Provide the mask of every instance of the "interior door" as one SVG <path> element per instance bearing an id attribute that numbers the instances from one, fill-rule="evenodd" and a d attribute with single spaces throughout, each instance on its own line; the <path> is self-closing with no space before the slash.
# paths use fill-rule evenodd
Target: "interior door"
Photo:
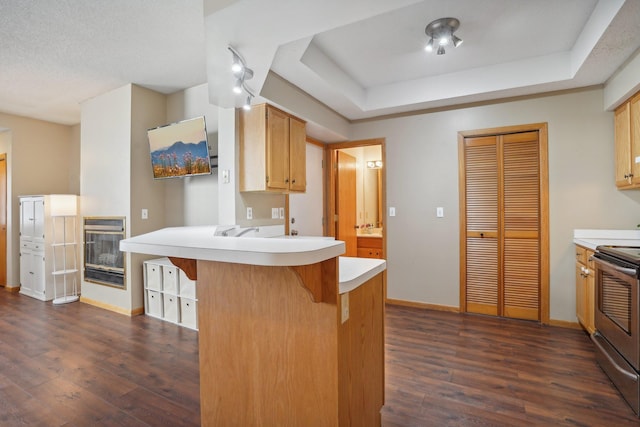
<path id="1" fill-rule="evenodd" d="M 6 154 L 0 154 L 0 286 L 6 286 L 7 253 L 6 248 L 7 233 L 6 220 L 7 203 L 6 202 L 6 186 L 7 178 L 6 174 L 7 170 L 6 159 Z"/>
<path id="2" fill-rule="evenodd" d="M 344 256 L 357 257 L 356 216 L 356 159 L 352 156 L 337 150 L 337 161 L 336 194 L 335 192 L 337 221 L 336 238 L 345 242 L 346 248 Z"/>
<path id="3" fill-rule="evenodd" d="M 543 278 L 547 275 L 544 260 L 548 255 L 544 238 L 547 234 L 543 225 L 547 214 L 543 183 L 547 182 L 543 177 L 544 154 L 540 138 L 540 130 L 535 130 L 465 138 L 461 142 L 462 167 L 461 180 L 461 216 L 464 240 L 461 240 L 461 306 L 464 311 L 522 319 L 546 321 L 546 308 L 548 304 L 548 289 L 543 290 Z"/>

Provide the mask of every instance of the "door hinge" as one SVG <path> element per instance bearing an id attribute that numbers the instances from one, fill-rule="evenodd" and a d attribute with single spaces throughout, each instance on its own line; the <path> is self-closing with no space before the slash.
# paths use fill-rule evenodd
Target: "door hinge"
<path id="1" fill-rule="evenodd" d="M 269 176 L 266 176 L 266 183 L 269 183 Z"/>

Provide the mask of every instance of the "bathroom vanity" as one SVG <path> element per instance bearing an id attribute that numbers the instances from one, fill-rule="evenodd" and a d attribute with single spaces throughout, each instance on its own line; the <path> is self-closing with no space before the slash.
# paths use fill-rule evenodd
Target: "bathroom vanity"
<path id="1" fill-rule="evenodd" d="M 295 237 L 297 238 L 214 237 L 215 230 L 215 226 L 169 228 L 121 241 L 121 250 L 168 257 L 196 281 L 199 312 L 198 317 L 200 373 L 201 419 L 202 426 L 228 425 L 381 426 L 380 411 L 384 403 L 384 315 L 383 272 L 387 266 L 384 260 L 339 257 L 344 251 L 344 243 L 330 239 Z"/>

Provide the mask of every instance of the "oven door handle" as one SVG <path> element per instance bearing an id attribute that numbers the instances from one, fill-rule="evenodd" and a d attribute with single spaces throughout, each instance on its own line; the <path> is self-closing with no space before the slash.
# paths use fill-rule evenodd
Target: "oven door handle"
<path id="1" fill-rule="evenodd" d="M 592 341 L 603 355 L 607 358 L 610 363 L 618 372 L 634 382 L 638 382 L 638 375 L 624 369 L 618 365 L 615 361 L 595 338 L 597 336 L 603 336 L 597 331 L 590 337 Z"/>
<path id="2" fill-rule="evenodd" d="M 631 276 L 636 276 L 637 272 L 637 270 L 632 268 L 626 268 L 603 260 L 603 259 L 596 257 L 593 256 L 589 258 L 597 263 L 601 263 L 621 273 Z"/>

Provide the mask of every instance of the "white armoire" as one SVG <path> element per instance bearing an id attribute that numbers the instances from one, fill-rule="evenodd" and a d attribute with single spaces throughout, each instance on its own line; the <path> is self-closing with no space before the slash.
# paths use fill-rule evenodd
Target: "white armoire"
<path id="1" fill-rule="evenodd" d="M 52 229 L 53 221 L 51 214 L 52 201 L 56 198 L 63 197 L 67 198 L 71 195 L 35 195 L 33 196 L 20 196 L 20 293 L 44 301 L 52 300 L 56 294 L 63 295 L 65 291 L 62 282 L 57 284 L 57 288 L 54 292 L 54 279 L 52 272 L 60 268 L 53 265 L 54 260 L 53 251 L 54 238 Z M 66 230 L 67 236 L 66 240 L 74 242 L 77 231 L 74 227 Z"/>

